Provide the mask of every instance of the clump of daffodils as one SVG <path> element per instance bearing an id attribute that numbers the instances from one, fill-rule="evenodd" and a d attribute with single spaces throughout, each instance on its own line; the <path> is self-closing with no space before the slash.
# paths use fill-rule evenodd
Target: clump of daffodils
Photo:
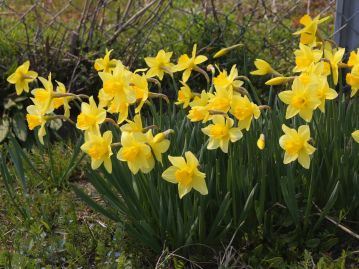
<path id="1" fill-rule="evenodd" d="M 197 45 L 194 44 L 191 55 L 185 54 L 179 56 L 176 64 L 171 61 L 174 52 L 160 50 L 157 55 L 143 58 L 147 67 L 132 71 L 119 60 L 111 57 L 112 50 L 106 50 L 104 57 L 95 60 L 94 67 L 102 84 L 96 96 L 69 93 L 64 84 L 57 81 L 55 85 L 50 72 L 45 79 L 30 69 L 30 61 L 23 63 L 7 79 L 9 83 L 14 84 L 18 95 L 30 91 L 29 84 L 38 79 L 40 87 L 31 90 L 31 98 L 32 104 L 27 107 L 26 119 L 30 130 L 36 130 L 40 143 L 45 144 L 46 126 L 51 120 L 60 119 L 71 123 L 84 134 L 84 142 L 80 149 L 90 157 L 92 170 L 102 166 L 110 174 L 116 161 L 125 162 L 132 174 L 152 172 L 157 162 L 162 166 L 164 157 L 170 149 L 170 135 L 174 130 L 161 130 L 156 126 L 143 125 L 142 111 L 152 98 L 162 98 L 169 103 L 168 97 L 161 92 L 161 83 L 165 76 L 170 76 L 174 81 L 176 73 L 179 73 L 180 88 L 175 90 L 177 94 L 175 104 L 185 110 L 188 120 L 201 126 L 202 135 L 206 136 L 208 140 L 206 145 L 208 150 L 220 150 L 226 154 L 233 154 L 230 145 L 237 142 L 251 130 L 252 123 L 260 118 L 262 111 L 271 108 L 266 105 L 262 105 L 249 78 L 240 74 L 236 64 L 230 70 L 222 69 L 216 64 L 209 64 L 206 71 L 200 66 L 209 60 L 197 51 Z M 271 76 L 265 84 L 271 86 L 286 85 L 286 89 L 277 95 L 286 106 L 285 120 L 290 120 L 299 116 L 306 124 L 292 128 L 283 123 L 282 128 L 284 133 L 279 140 L 279 145 L 284 151 L 284 165 L 296 161 L 307 170 L 310 166 L 310 157 L 315 151 L 310 134 L 310 124 L 316 110 L 325 113 L 326 103 L 338 97 L 335 87 L 340 81 L 340 68 L 350 68 L 345 78 L 346 82 L 351 88 L 351 98 L 359 91 L 359 51 L 352 51 L 347 63 L 343 62 L 345 49 L 333 46 L 333 42 L 321 38 L 318 26 L 329 19 L 304 15 L 299 22 L 305 27 L 293 34 L 301 36 L 299 46 L 294 52 L 292 73 L 283 75 L 263 59 L 256 59 L 254 63 L 257 69 L 250 73 L 255 76 Z M 194 153 L 187 151 L 184 157 L 167 155 L 171 165 L 161 174 L 164 180 L 178 185 L 178 192 L 181 199 L 193 189 L 205 196 L 208 192 L 204 173 L 200 171 L 200 164 Z M 193 73 L 204 78 L 207 82 L 207 88 L 192 88 Z M 238 44 L 219 50 L 211 59 L 216 59 L 243 44 Z M 71 107 L 76 101 L 82 109 L 74 122 L 71 118 Z M 265 134 L 261 133 L 257 142 L 258 150 L 264 150 L 266 143 Z M 359 131 L 355 131 L 351 134 L 355 141 L 359 142 Z M 119 131 L 116 135 L 107 127 L 110 123 Z"/>

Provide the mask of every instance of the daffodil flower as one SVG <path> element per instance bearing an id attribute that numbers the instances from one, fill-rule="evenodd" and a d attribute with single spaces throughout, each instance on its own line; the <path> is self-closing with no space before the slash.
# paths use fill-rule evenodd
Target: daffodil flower
<path id="1" fill-rule="evenodd" d="M 147 144 L 147 140 L 146 136 L 142 133 L 136 133 L 124 132 L 121 137 L 121 143 L 122 147 L 117 154 L 117 157 L 119 160 L 127 162 L 129 168 L 132 173 L 137 174 L 139 170 L 144 173 L 148 173 L 153 169 L 155 162 L 151 151 L 151 147 Z"/>
<path id="2" fill-rule="evenodd" d="M 74 99 L 74 97 L 70 96 L 66 96 L 64 97 L 58 97 L 53 99 L 54 105 L 54 109 L 56 109 L 62 106 L 64 107 L 64 116 L 68 118 L 69 118 L 70 114 L 70 110 L 71 108 L 69 104 L 70 101 Z M 56 93 L 65 94 L 67 93 L 67 91 L 64 84 L 60 82 L 56 81 L 56 82 L 58 85 L 56 88 Z"/>
<path id="3" fill-rule="evenodd" d="M 96 103 L 93 98 L 92 95 L 89 99 L 89 103 L 82 102 L 81 105 L 81 112 L 79 115 L 78 114 L 76 127 L 81 130 L 83 130 L 87 132 L 91 132 L 98 133 L 99 131 L 99 125 L 105 121 L 106 117 L 106 110 L 96 105 Z"/>
<path id="4" fill-rule="evenodd" d="M 108 173 L 112 173 L 112 167 L 111 156 L 113 155 L 111 147 L 112 141 L 112 131 L 107 131 L 102 135 L 99 133 L 94 132 L 86 133 L 85 138 L 85 143 L 81 146 L 81 150 L 88 154 L 91 158 L 91 168 L 94 170 L 100 167 L 103 162 L 105 168 Z"/>
<path id="5" fill-rule="evenodd" d="M 204 128 L 202 128 L 202 132 L 210 137 L 207 149 L 211 150 L 220 147 L 224 153 L 228 153 L 228 149 L 229 141 L 233 143 L 241 139 L 243 135 L 240 128 L 233 128 L 234 121 L 230 118 L 226 118 L 221 115 L 215 115 L 212 119 L 213 123 Z"/>
<path id="6" fill-rule="evenodd" d="M 197 159 L 192 152 L 188 151 L 185 154 L 185 158 L 181 157 L 167 156 L 172 165 L 162 173 L 162 178 L 167 181 L 171 183 L 178 184 L 178 191 L 180 199 L 181 199 L 188 193 L 192 190 L 192 188 L 199 192 L 202 195 L 207 195 L 208 191 L 207 186 L 205 180 L 205 174 L 198 170 L 199 163 Z"/>
<path id="7" fill-rule="evenodd" d="M 300 35 L 300 43 L 305 45 L 314 43 L 316 40 L 318 25 L 328 20 L 331 17 L 325 17 L 321 19 L 319 15 L 313 19 L 308 15 L 306 14 L 301 18 L 299 22 L 305 27 L 301 29 L 294 33 L 292 34 L 295 35 Z"/>
<path id="8" fill-rule="evenodd" d="M 355 141 L 355 142 L 359 143 L 359 130 L 354 131 L 352 134 L 351 134 L 353 138 Z"/>
<path id="9" fill-rule="evenodd" d="M 260 115 L 260 110 L 258 106 L 254 103 L 249 100 L 247 96 L 235 95 L 232 100 L 231 105 L 230 113 L 239 120 L 238 125 L 239 129 L 245 129 L 248 131 L 250 127 L 251 122 L 253 118 L 258 119 Z"/>
<path id="10" fill-rule="evenodd" d="M 284 135 L 280 137 L 279 142 L 280 146 L 285 151 L 283 164 L 287 164 L 294 161 L 298 159 L 298 161 L 304 168 L 309 169 L 310 163 L 310 159 L 309 155 L 313 154 L 316 149 L 308 143 L 310 139 L 310 130 L 308 125 L 303 125 L 298 128 L 298 131 L 290 128 L 283 124 L 282 128 Z"/>
<path id="11" fill-rule="evenodd" d="M 192 70 L 195 70 L 197 66 L 198 65 L 208 60 L 207 56 L 199 55 L 197 57 L 196 52 L 197 48 L 197 44 L 194 44 L 192 52 L 192 56 L 191 58 L 186 54 L 181 55 L 178 60 L 178 64 L 176 66 L 176 71 L 184 71 L 182 75 L 182 78 L 183 82 L 187 82 L 191 74 Z"/>
<path id="12" fill-rule="evenodd" d="M 318 106 L 320 110 L 324 113 L 325 111 L 325 104 L 326 100 L 331 100 L 335 99 L 338 95 L 338 94 L 335 90 L 330 88 L 328 83 L 327 78 L 322 76 L 323 77 L 318 78 L 317 82 L 318 84 L 316 91 L 319 101 L 321 102 L 319 106 Z"/>
<path id="13" fill-rule="evenodd" d="M 346 81 L 349 86 L 351 86 L 351 93 L 350 97 L 353 97 L 357 92 L 359 88 L 359 64 L 354 66 L 353 67 L 350 73 L 347 73 L 346 77 Z"/>
<path id="14" fill-rule="evenodd" d="M 317 95 L 317 84 L 312 84 L 306 85 L 302 83 L 297 77 L 293 82 L 292 90 L 284 91 L 278 94 L 279 98 L 282 102 L 288 105 L 286 112 L 286 119 L 292 118 L 299 113 L 300 117 L 304 119 L 305 121 L 310 122 L 312 118 L 313 112 L 321 103 Z"/>
<path id="15" fill-rule="evenodd" d="M 16 92 L 17 95 L 20 95 L 23 91 L 28 92 L 29 92 L 29 83 L 33 81 L 37 78 L 38 74 L 34 71 L 29 70 L 30 65 L 30 61 L 26 61 L 26 62 L 19 66 L 15 71 L 15 72 L 8 77 L 7 80 L 10 84 L 15 84 Z"/>
<path id="16" fill-rule="evenodd" d="M 192 122 L 196 122 L 201 121 L 205 122 L 207 121 L 209 117 L 209 113 L 207 105 L 208 103 L 209 96 L 207 92 L 203 90 L 200 96 L 195 96 L 193 100 L 190 104 L 191 108 L 187 116 Z"/>
<path id="17" fill-rule="evenodd" d="M 130 85 L 135 93 L 135 97 L 138 102 L 139 100 L 139 103 L 135 110 L 135 113 L 139 113 L 148 97 L 149 97 L 149 90 L 148 86 L 147 77 L 146 75 L 142 75 L 142 76 L 135 73 L 133 73 L 131 77 L 131 80 Z"/>
<path id="18" fill-rule="evenodd" d="M 164 133 L 159 133 L 154 136 L 153 135 L 151 130 L 148 130 L 146 134 L 145 133 L 148 145 L 149 144 L 156 159 L 158 161 L 162 164 L 162 154 L 166 152 L 167 152 L 168 149 L 170 145 L 170 141 L 167 139 L 166 138 L 166 134 Z"/>
<path id="19" fill-rule="evenodd" d="M 45 123 L 46 125 L 46 117 L 42 111 L 42 107 L 36 104 L 32 105 L 28 106 L 26 110 L 27 110 L 28 114 L 26 116 L 27 123 L 30 130 L 34 130 L 36 127 L 40 126 L 40 128 L 38 131 L 38 137 L 41 144 L 45 144 L 43 138 L 46 134 Z"/>
<path id="20" fill-rule="evenodd" d="M 42 112 L 45 113 L 43 114 L 52 112 L 54 108 L 53 95 L 53 84 L 51 80 L 51 73 L 50 73 L 47 80 L 43 77 L 39 77 L 39 79 L 42 84 L 44 88 L 37 88 L 31 91 L 31 92 L 34 97 L 35 101 L 38 105 L 42 107 Z"/>
<path id="21" fill-rule="evenodd" d="M 135 132 L 141 133 L 143 132 L 143 128 L 142 123 L 141 116 L 140 114 L 136 114 L 133 121 L 127 120 L 127 123 L 121 126 L 121 128 L 120 128 L 122 132 L 130 132 L 137 133 Z"/>
<path id="22" fill-rule="evenodd" d="M 352 67 L 356 65 L 359 65 L 359 50 L 358 48 L 356 54 L 355 51 L 351 51 L 349 58 L 347 63 L 348 67 Z"/>
<path id="23" fill-rule="evenodd" d="M 174 73 L 174 64 L 170 62 L 170 58 L 172 57 L 173 52 L 165 52 L 164 50 L 160 50 L 157 54 L 156 57 L 147 57 L 144 59 L 146 63 L 149 68 L 146 75 L 148 77 L 153 77 L 157 76 L 161 81 L 163 79 L 164 73 L 168 73 L 170 74 Z"/>
<path id="24" fill-rule="evenodd" d="M 322 57 L 323 53 L 323 51 L 318 49 L 314 49 L 308 46 L 301 44 L 299 44 L 300 49 L 295 51 L 294 53 L 296 57 L 295 58 L 296 66 L 294 67 L 293 72 L 302 72 L 307 71 L 308 68 L 314 63 L 316 63 L 320 61 Z"/>
<path id="25" fill-rule="evenodd" d="M 231 69 L 229 74 L 228 75 L 226 70 L 221 71 L 218 76 L 213 78 L 213 83 L 217 91 L 218 90 L 224 89 L 228 90 L 232 90 L 238 88 L 239 88 L 243 85 L 243 81 L 237 79 L 238 75 L 238 71 L 236 67 L 236 65 L 233 65 Z"/>
<path id="26" fill-rule="evenodd" d="M 345 52 L 345 48 L 332 49 L 332 48 L 329 42 L 327 42 L 325 47 L 324 50 L 324 57 L 328 60 L 330 64 L 330 68 L 333 78 L 334 85 L 337 85 L 338 81 L 339 64 L 342 60 Z"/>
<path id="27" fill-rule="evenodd" d="M 230 110 L 230 106 L 232 101 L 233 95 L 233 91 L 221 88 L 221 89 L 216 90 L 215 94 L 209 93 L 208 94 L 209 98 L 207 106 L 208 110 L 220 111 L 226 113 Z"/>
<path id="28" fill-rule="evenodd" d="M 265 147 L 265 138 L 264 134 L 260 134 L 259 139 L 257 141 L 257 147 L 261 150 L 263 150 Z"/>
<path id="29" fill-rule="evenodd" d="M 265 61 L 261 59 L 256 59 L 254 63 L 257 69 L 258 70 L 251 71 L 250 74 L 255 75 L 261 75 L 259 76 L 270 74 L 276 73 L 276 71 L 272 68 L 270 64 Z"/>
<path id="30" fill-rule="evenodd" d="M 193 96 L 192 92 L 190 88 L 185 82 L 181 81 L 182 86 L 183 85 L 178 92 L 178 95 L 177 102 L 175 102 L 176 105 L 180 105 L 183 104 L 183 108 L 187 108 L 189 106 L 190 102 L 193 97 Z"/>
<path id="31" fill-rule="evenodd" d="M 113 50 L 110 50 L 106 49 L 106 52 L 104 58 L 99 58 L 95 60 L 94 67 L 96 70 L 97 71 L 102 71 L 108 73 L 110 73 L 116 66 L 117 60 L 115 59 L 110 59 L 110 55 Z"/>

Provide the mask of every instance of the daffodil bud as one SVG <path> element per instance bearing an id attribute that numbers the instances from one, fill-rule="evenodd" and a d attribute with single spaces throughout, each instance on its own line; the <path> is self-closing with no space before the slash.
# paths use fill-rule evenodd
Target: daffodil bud
<path id="1" fill-rule="evenodd" d="M 276 77 L 269 80 L 265 82 L 265 84 L 271 86 L 280 85 L 286 83 L 291 80 L 295 78 L 293 77 L 285 77 L 279 76 L 281 77 Z"/>
<path id="2" fill-rule="evenodd" d="M 219 51 L 214 54 L 213 59 L 215 59 L 221 57 L 225 55 L 230 51 L 238 47 L 242 47 L 244 45 L 242 44 L 238 44 L 225 48 L 220 49 Z"/>
<path id="3" fill-rule="evenodd" d="M 263 150 L 265 147 L 265 138 L 264 134 L 260 134 L 259 139 L 257 141 L 257 147 L 261 150 Z"/>

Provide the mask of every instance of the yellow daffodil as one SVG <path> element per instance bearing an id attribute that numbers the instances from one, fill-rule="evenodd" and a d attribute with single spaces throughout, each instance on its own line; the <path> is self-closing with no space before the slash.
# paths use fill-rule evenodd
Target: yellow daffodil
<path id="1" fill-rule="evenodd" d="M 303 44 L 311 44 L 316 41 L 316 36 L 318 25 L 326 21 L 330 18 L 329 16 L 321 19 L 320 20 L 320 16 L 318 16 L 313 19 L 308 15 L 306 14 L 301 18 L 299 22 L 303 25 L 304 25 L 304 28 L 292 34 L 296 35 L 300 35 L 300 43 Z"/>
<path id="2" fill-rule="evenodd" d="M 99 131 L 99 125 L 105 121 L 106 117 L 106 111 L 102 108 L 96 105 L 96 103 L 93 98 L 92 96 L 91 96 L 88 103 L 83 102 L 81 105 L 81 112 L 79 115 L 78 114 L 76 127 L 81 130 L 98 133 Z"/>
<path id="3" fill-rule="evenodd" d="M 313 154 L 316 149 L 308 143 L 310 139 L 310 130 L 308 125 L 303 125 L 298 128 L 298 131 L 290 128 L 283 124 L 282 128 L 284 135 L 280 137 L 279 142 L 280 146 L 285 151 L 283 164 L 287 164 L 294 161 L 298 159 L 298 161 L 304 168 L 309 169 L 310 163 L 310 159 L 309 155 Z"/>
<path id="4" fill-rule="evenodd" d="M 149 144 L 156 159 L 158 161 L 162 164 L 162 154 L 166 152 L 167 152 L 168 149 L 170 145 L 170 141 L 167 139 L 166 138 L 166 134 L 164 133 L 159 133 L 154 136 L 153 135 L 151 130 L 148 130 L 146 134 L 145 133 L 148 145 Z"/>
<path id="5" fill-rule="evenodd" d="M 141 133 L 134 133 L 124 132 L 121 137 L 121 144 L 122 146 L 117 155 L 117 157 L 119 160 L 127 162 L 129 168 L 133 174 L 137 174 L 139 170 L 145 173 L 150 172 L 153 168 L 155 163 L 151 151 L 151 147 L 147 144 L 147 140 L 145 135 Z"/>
<path id="6" fill-rule="evenodd" d="M 265 147 L 265 138 L 264 134 L 260 134 L 260 136 L 258 140 L 257 141 L 257 147 L 261 150 L 263 150 Z"/>
<path id="7" fill-rule="evenodd" d="M 164 50 L 160 50 L 157 54 L 156 57 L 147 57 L 144 59 L 147 65 L 150 69 L 147 72 L 146 76 L 149 77 L 153 77 L 157 76 L 161 81 L 163 79 L 164 73 L 168 73 L 171 74 L 175 71 L 174 68 L 174 64 L 170 62 L 170 59 L 173 53 L 171 52 L 165 52 Z"/>
<path id="8" fill-rule="evenodd" d="M 242 44 L 238 44 L 228 47 L 220 49 L 219 51 L 214 54 L 213 59 L 215 59 L 221 57 L 225 55 L 232 50 L 236 48 L 241 47 L 244 45 Z"/>
<path id="9" fill-rule="evenodd" d="M 359 88 L 359 64 L 354 66 L 353 67 L 350 73 L 347 73 L 346 77 L 346 81 L 349 86 L 351 86 L 351 95 L 349 96 L 353 97 L 357 92 Z"/>
<path id="10" fill-rule="evenodd" d="M 192 92 L 190 88 L 185 82 L 181 81 L 182 86 L 183 85 L 178 92 L 178 96 L 177 101 L 175 104 L 179 105 L 183 104 L 183 108 L 187 108 L 189 106 L 190 102 L 193 97 L 193 96 Z"/>
<path id="11" fill-rule="evenodd" d="M 312 84 L 306 85 L 301 83 L 299 79 L 295 79 L 292 86 L 292 90 L 284 91 L 278 94 L 279 98 L 282 102 L 288 105 L 286 112 L 286 119 L 292 118 L 299 113 L 300 117 L 304 119 L 305 121 L 310 122 L 312 118 L 313 112 L 320 104 L 321 102 L 318 98 L 316 90 L 317 84 Z"/>
<path id="12" fill-rule="evenodd" d="M 311 47 L 301 44 L 299 44 L 300 49 L 295 51 L 294 53 L 296 57 L 295 58 L 296 65 L 293 70 L 293 72 L 302 72 L 307 71 L 308 68 L 314 63 L 315 63 L 319 62 L 322 57 L 323 53 L 322 50 L 316 49 L 312 49 Z"/>
<path id="13" fill-rule="evenodd" d="M 236 65 L 233 65 L 228 76 L 226 70 L 221 71 L 218 76 L 213 78 L 213 83 L 217 91 L 218 90 L 224 89 L 228 90 L 232 90 L 238 88 L 239 88 L 243 85 L 243 81 L 237 79 L 238 75 L 238 71 L 236 67 Z"/>
<path id="14" fill-rule="evenodd" d="M 244 129 L 249 130 L 253 117 L 256 119 L 258 119 L 260 115 L 260 110 L 258 106 L 249 100 L 247 96 L 234 95 L 232 100 L 230 113 L 238 119 L 238 126 L 240 129 Z"/>
<path id="15" fill-rule="evenodd" d="M 112 97 L 105 93 L 104 89 L 103 88 L 99 90 L 98 95 L 99 103 L 99 107 L 105 108 L 106 106 L 107 108 L 110 103 L 112 99 Z"/>
<path id="16" fill-rule="evenodd" d="M 179 157 L 167 156 L 172 165 L 162 173 L 162 178 L 171 183 L 178 184 L 178 188 L 179 196 L 181 199 L 188 193 L 192 190 L 192 188 L 199 192 L 202 195 L 207 195 L 208 191 L 207 186 L 205 180 L 205 174 L 198 170 L 199 163 L 197 159 L 192 152 L 189 151 L 185 152 L 185 158 Z"/>
<path id="17" fill-rule="evenodd" d="M 198 65 L 206 61 L 207 61 L 207 57 L 202 55 L 200 55 L 196 56 L 196 54 L 197 44 L 194 44 L 192 52 L 192 56 L 191 58 L 186 54 L 180 56 L 178 60 L 178 64 L 176 66 L 176 71 L 184 71 L 182 75 L 182 78 L 183 82 L 187 82 L 191 74 L 192 70 L 196 69 L 197 65 Z"/>
<path id="18" fill-rule="evenodd" d="M 208 107 L 207 107 L 209 96 L 207 92 L 203 90 L 200 96 L 195 96 L 193 100 L 190 104 L 191 108 L 187 116 L 192 122 L 196 122 L 201 121 L 205 122 L 208 120 L 209 116 Z"/>
<path id="19" fill-rule="evenodd" d="M 91 158 L 91 168 L 94 170 L 101 166 L 102 162 L 105 168 L 108 173 L 112 173 L 112 167 L 111 156 L 113 155 L 111 147 L 112 141 L 112 131 L 106 131 L 103 136 L 99 133 L 90 132 L 85 135 L 85 143 L 81 146 L 81 150 L 88 154 Z"/>
<path id="20" fill-rule="evenodd" d="M 354 140 L 358 143 L 359 143 L 359 130 L 354 131 L 352 134 L 351 134 Z"/>
<path id="21" fill-rule="evenodd" d="M 40 106 L 41 106 L 43 114 L 44 113 L 48 113 L 52 111 L 53 111 L 54 107 L 53 96 L 53 84 L 51 80 L 51 73 L 50 73 L 47 80 L 45 78 L 41 77 L 38 78 L 41 82 L 44 88 L 37 88 L 31 91 L 31 92 L 34 97 L 36 103 Z"/>
<path id="22" fill-rule="evenodd" d="M 115 59 L 110 60 L 110 55 L 113 50 L 110 50 L 110 52 L 107 48 L 106 51 L 104 58 L 99 58 L 95 60 L 94 67 L 96 70 L 97 71 L 102 71 L 108 73 L 112 71 L 116 66 L 117 60 Z"/>
<path id="23" fill-rule="evenodd" d="M 202 128 L 202 132 L 209 136 L 209 141 L 207 149 L 211 150 L 220 147 L 223 152 L 227 153 L 228 151 L 229 140 L 233 143 L 241 139 L 243 135 L 240 128 L 233 128 L 234 121 L 230 118 L 226 118 L 221 115 L 215 115 L 212 119 L 213 123 L 204 128 Z"/>
<path id="24" fill-rule="evenodd" d="M 256 75 L 263 75 L 272 74 L 276 72 L 271 66 L 270 64 L 265 61 L 261 59 L 256 59 L 254 63 L 257 69 L 257 70 L 249 72 L 251 73 L 249 74 Z"/>
<path id="25" fill-rule="evenodd" d="M 341 62 L 345 52 L 345 48 L 338 48 L 332 49 L 332 48 L 329 42 L 327 42 L 325 47 L 324 50 L 324 56 L 330 63 L 330 67 L 333 78 L 333 81 L 336 86 L 338 82 L 338 76 L 339 63 Z"/>
<path id="26" fill-rule="evenodd" d="M 40 126 L 40 128 L 38 132 L 38 137 L 41 144 L 45 144 L 43 138 L 46 134 L 45 123 L 46 125 L 46 117 L 42 111 L 42 108 L 35 104 L 27 107 L 27 109 L 28 115 L 27 113 L 26 118 L 28 125 L 29 129 L 32 130 L 38 126 Z"/>
<path id="27" fill-rule="evenodd" d="M 53 98 L 54 105 L 55 110 L 56 109 L 62 106 L 64 107 L 64 116 L 68 118 L 69 118 L 70 114 L 70 110 L 71 108 L 69 104 L 70 101 L 74 99 L 74 97 L 68 96 L 64 97 Z M 67 92 L 67 91 L 64 84 L 60 82 L 56 81 L 56 82 L 58 85 L 55 92 L 61 94 L 66 94 Z"/>
<path id="28" fill-rule="evenodd" d="M 288 82 L 289 81 L 293 80 L 293 77 L 285 77 L 281 76 L 279 77 L 275 77 L 265 82 L 266 85 L 273 86 L 284 84 Z"/>
<path id="29" fill-rule="evenodd" d="M 137 132 L 142 133 L 143 129 L 142 123 L 141 116 L 142 115 L 138 114 L 134 116 L 134 120 L 133 121 L 127 120 L 127 123 L 122 126 L 120 128 L 122 132 Z"/>
<path id="30" fill-rule="evenodd" d="M 30 71 L 29 69 L 30 65 L 30 64 L 29 60 L 24 63 L 16 69 L 14 73 L 10 75 L 7 79 L 8 83 L 15 84 L 16 92 L 17 95 L 20 95 L 23 91 L 28 92 L 29 92 L 29 83 L 33 81 L 37 78 L 38 74 L 34 71 Z"/>
<path id="31" fill-rule="evenodd" d="M 215 94 L 208 93 L 209 98 L 207 107 L 209 111 L 210 110 L 218 111 L 226 113 L 229 111 L 233 96 L 233 91 L 231 91 L 224 89 L 219 89 L 217 90 L 216 90 Z"/>
<path id="32" fill-rule="evenodd" d="M 139 113 L 142 108 L 142 107 L 149 96 L 149 91 L 147 79 L 146 75 L 142 75 L 142 76 L 135 73 L 133 73 L 131 77 L 131 81 L 130 84 L 135 93 L 135 97 L 138 102 L 139 100 L 139 103 L 135 110 L 135 113 Z"/>
<path id="33" fill-rule="evenodd" d="M 320 102 L 319 108 L 324 114 L 325 110 L 325 101 L 327 100 L 331 100 L 335 99 L 338 95 L 338 94 L 335 90 L 330 88 L 328 83 L 327 78 L 322 76 L 317 81 L 318 84 L 316 92 L 317 92 L 317 96 Z"/>
<path id="34" fill-rule="evenodd" d="M 356 65 L 359 65 L 359 50 L 358 48 L 356 54 L 355 51 L 351 51 L 347 64 L 350 67 L 352 67 Z"/>

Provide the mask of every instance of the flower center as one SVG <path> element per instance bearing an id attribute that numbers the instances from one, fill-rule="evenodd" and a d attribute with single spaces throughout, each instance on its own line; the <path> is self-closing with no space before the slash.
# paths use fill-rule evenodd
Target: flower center
<path id="1" fill-rule="evenodd" d="M 137 157 L 140 151 L 138 146 L 130 146 L 123 149 L 123 157 L 126 161 L 133 162 Z"/>
<path id="2" fill-rule="evenodd" d="M 41 125 L 41 117 L 33 115 L 27 114 L 26 117 L 28 124 L 30 130 L 32 130 L 36 127 L 40 125 Z"/>
<path id="3" fill-rule="evenodd" d="M 292 155 L 297 153 L 303 148 L 304 144 L 302 140 L 303 139 L 296 138 L 298 139 L 293 138 L 285 143 L 284 148 L 285 146 L 285 151 Z"/>
<path id="4" fill-rule="evenodd" d="M 175 173 L 175 177 L 178 182 L 182 185 L 186 187 L 192 182 L 193 176 L 193 170 L 188 167 L 186 167 L 182 169 L 178 169 Z"/>
<path id="5" fill-rule="evenodd" d="M 223 125 L 216 124 L 218 125 L 213 125 L 210 131 L 211 136 L 213 136 L 215 138 L 220 139 L 224 137 L 228 136 L 228 130 L 227 126 Z"/>
<path id="6" fill-rule="evenodd" d="M 292 103 L 294 107 L 298 108 L 302 108 L 306 105 L 308 100 L 307 99 L 305 96 L 301 95 L 299 96 L 297 96 L 293 97 L 293 101 Z"/>
<path id="7" fill-rule="evenodd" d="M 120 81 L 110 80 L 108 80 L 104 82 L 103 88 L 105 93 L 113 97 L 123 90 L 123 83 Z"/>
<path id="8" fill-rule="evenodd" d="M 93 144 L 88 151 L 88 153 L 92 159 L 99 160 L 103 159 L 107 154 L 108 156 L 108 147 L 105 143 L 101 142 L 98 142 Z"/>
<path id="9" fill-rule="evenodd" d="M 84 128 L 92 126 L 96 124 L 96 117 L 93 115 L 91 115 L 82 113 L 78 116 L 77 120 L 77 124 L 79 128 Z"/>

